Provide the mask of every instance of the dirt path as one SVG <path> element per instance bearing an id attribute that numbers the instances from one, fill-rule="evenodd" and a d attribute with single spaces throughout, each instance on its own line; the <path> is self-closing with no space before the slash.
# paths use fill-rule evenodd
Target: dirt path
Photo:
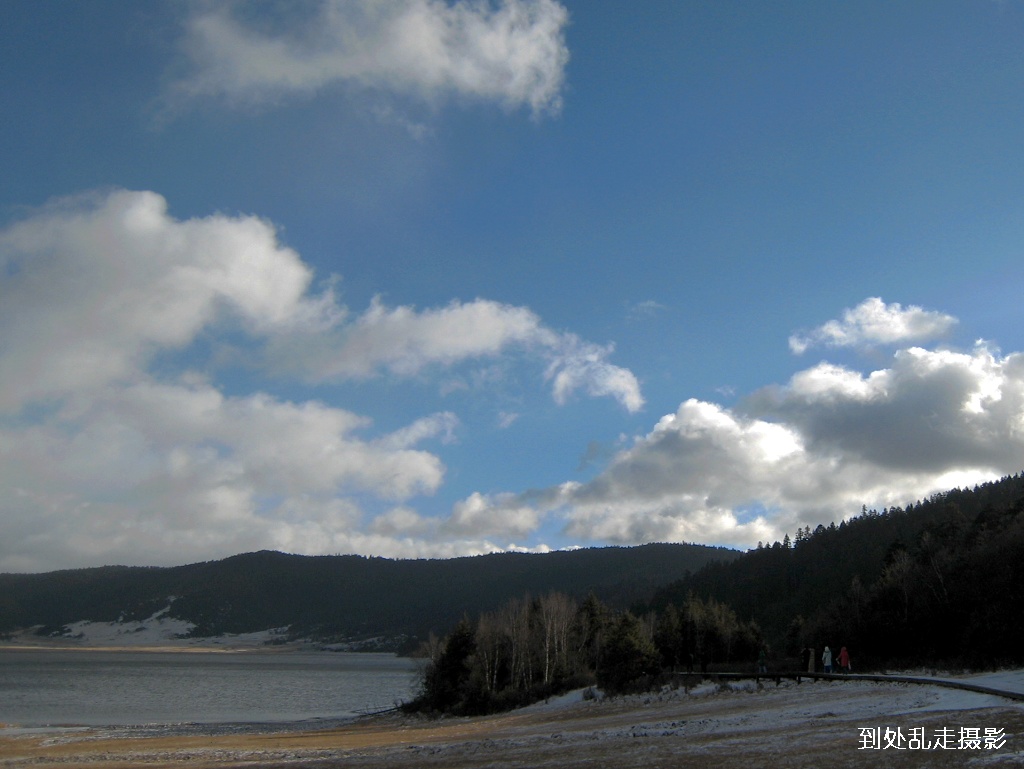
<path id="1" fill-rule="evenodd" d="M 100 730 L 47 734 L 0 735 L 0 767 L 82 766 L 97 769 L 112 767 L 362 767 L 369 769 L 428 767 L 443 769 L 553 767 L 713 767 L 727 769 L 767 766 L 789 769 L 874 767 L 884 765 L 916 767 L 1017 766 L 1024 764 L 1024 707 L 988 696 L 893 684 L 808 682 L 755 689 L 751 684 L 697 689 L 599 702 L 551 703 L 495 717 L 430 721 L 391 716 L 364 720 L 341 728 L 306 732 L 190 735 L 126 738 Z M 929 749 L 866 748 L 871 728 L 898 730 L 906 742 L 915 735 L 940 746 Z M 970 737 L 985 735 L 986 729 L 1001 730 L 1001 747 L 971 747 Z"/>

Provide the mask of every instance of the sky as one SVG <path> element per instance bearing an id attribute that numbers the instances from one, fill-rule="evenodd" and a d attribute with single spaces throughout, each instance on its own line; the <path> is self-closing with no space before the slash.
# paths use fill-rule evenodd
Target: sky
<path id="1" fill-rule="evenodd" d="M 798 531 L 1024 470 L 1024 325 L 1020 321 L 1024 227 L 1024 5 L 1016 0 L 827 3 L 568 0 L 252 0 L 248 2 L 6 0 L 0 8 L 0 572 L 30 572 L 108 564 L 175 565 L 256 550 L 424 558 L 669 541 L 751 548 Z"/>

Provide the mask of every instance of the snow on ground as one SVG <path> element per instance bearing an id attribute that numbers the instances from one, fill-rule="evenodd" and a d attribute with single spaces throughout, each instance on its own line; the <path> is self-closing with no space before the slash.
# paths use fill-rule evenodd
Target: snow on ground
<path id="1" fill-rule="evenodd" d="M 754 766 L 791 767 L 876 767 L 898 758 L 902 767 L 1024 766 L 1024 706 L 1004 698 L 928 685 L 848 680 L 804 682 L 741 681 L 612 698 L 585 698 L 582 691 L 519 711 L 469 739 L 429 744 L 378 754 L 380 765 L 395 769 L 408 766 L 453 768 L 487 766 L 515 767 L 604 765 L 609 767 L 702 766 L 714 765 L 722 769 Z M 940 729 L 954 735 L 954 749 L 863 751 L 863 730 L 900 730 L 906 738 L 918 729 L 932 743 Z M 963 729 L 1003 729 L 1007 740 L 996 750 L 956 750 Z M 1024 671 L 1004 675 L 1024 676 Z"/>
<path id="2" fill-rule="evenodd" d="M 1024 765 L 1024 705 L 1004 698 L 929 685 L 853 680 L 802 681 L 741 681 L 676 688 L 625 697 L 592 697 L 584 689 L 506 714 L 473 719 L 454 718 L 435 721 L 393 715 L 315 732 L 296 724 L 305 734 L 270 740 L 258 730 L 228 736 L 213 730 L 203 748 L 193 747 L 203 734 L 189 732 L 189 742 L 165 742 L 158 757 L 142 740 L 125 739 L 104 748 L 103 759 L 129 755 L 138 763 L 159 758 L 167 763 L 216 759 L 221 766 L 277 766 L 291 762 L 364 769 L 449 769 L 552 767 L 562 769 L 597 765 L 622 769 L 647 769 L 652 766 L 736 769 L 767 765 L 776 769 L 863 768 L 889 765 L 895 759 L 900 767 L 1008 767 Z M 941 730 L 948 730 L 958 738 L 963 728 L 1005 730 L 1005 744 L 996 749 L 863 750 L 863 730 L 898 728 L 906 735 L 917 729 L 931 740 Z M 49 743 L 64 762 L 74 744 L 79 765 L 95 764 L 95 740 L 117 736 L 93 730 L 88 734 L 51 735 Z M 23 742 L 13 738 L 6 741 L 0 729 L 0 766 L 23 766 L 6 758 L 26 754 Z M 1023 670 L 976 676 L 986 685 L 1024 680 Z"/>
<path id="3" fill-rule="evenodd" d="M 761 732 L 778 735 L 783 748 L 787 737 L 806 724 L 826 721 L 843 726 L 855 740 L 858 725 L 887 720 L 893 728 L 946 713 L 952 725 L 958 712 L 1012 709 L 1024 714 L 1024 705 L 997 696 L 927 685 L 862 681 L 790 681 L 758 683 L 750 680 L 721 683 L 703 683 L 688 690 L 667 688 L 659 692 L 615 698 L 585 699 L 582 689 L 521 712 L 551 712 L 559 709 L 588 708 L 595 717 L 616 710 L 629 711 L 632 715 L 628 722 L 586 734 L 586 739 L 633 736 L 681 736 L 714 732 L 738 735 L 748 732 Z M 1024 681 L 1024 671 L 1005 671 L 1001 673 L 981 676 L 983 685 L 992 685 L 1004 681 Z"/>
<path id="4" fill-rule="evenodd" d="M 822 719 L 834 719 L 841 722 L 868 722 L 882 718 L 891 718 L 895 727 L 903 716 L 914 717 L 945 712 L 1014 709 L 1024 714 L 1024 705 L 998 696 L 922 684 L 890 683 L 851 680 L 835 681 L 766 681 L 743 680 L 720 683 L 704 682 L 690 689 L 666 687 L 657 692 L 609 698 L 583 688 L 514 712 L 518 714 L 552 718 L 575 711 L 588 711 L 596 717 L 619 711 L 630 711 L 634 718 L 616 731 L 674 733 L 690 732 L 695 728 L 693 721 L 681 722 L 668 729 L 663 722 L 645 723 L 643 716 L 680 710 L 699 712 L 704 709 L 716 712 L 715 728 L 739 732 L 751 730 L 782 731 L 804 722 Z M 1024 669 L 950 680 L 967 680 L 996 688 L 1001 681 L 1024 683 Z M 700 730 L 708 730 L 710 722 L 705 722 Z"/>
<path id="5" fill-rule="evenodd" d="M 951 680 L 962 680 L 979 685 L 1012 692 L 1024 693 L 1024 670 L 1004 670 L 991 673 L 973 674 L 955 678 Z M 940 678 L 946 677 L 939 674 Z"/>
<path id="6" fill-rule="evenodd" d="M 289 627 L 282 627 L 239 634 L 227 634 L 213 637 L 192 639 L 197 645 L 237 647 L 265 647 L 280 643 L 287 632 Z"/>
<path id="7" fill-rule="evenodd" d="M 84 620 L 65 625 L 63 633 L 59 636 L 41 637 L 33 634 L 34 629 L 30 629 L 13 639 L 17 645 L 49 645 L 54 642 L 64 646 L 110 648 L 261 648 L 280 643 L 288 628 L 284 627 L 240 634 L 228 634 L 210 637 L 188 637 L 196 625 L 186 620 L 172 618 L 169 614 L 169 606 L 142 620 L 99 622 Z"/>
<path id="8" fill-rule="evenodd" d="M 79 641 L 84 645 L 111 646 L 146 646 L 163 645 L 173 641 L 179 641 L 196 626 L 185 620 L 175 619 L 169 616 L 170 605 L 146 619 L 139 621 L 95 622 L 85 620 L 66 625 L 64 636 Z"/>
<path id="9" fill-rule="evenodd" d="M 547 712 L 559 710 L 581 703 L 586 699 L 601 696 L 591 688 L 584 688 L 572 691 L 556 697 L 524 707 L 516 711 L 519 713 L 532 713 Z"/>
<path id="10" fill-rule="evenodd" d="M 774 691 L 800 693 L 801 699 L 808 705 L 816 699 L 832 699 L 837 692 L 846 692 L 851 706 L 860 706 L 865 716 L 877 713 L 880 708 L 894 715 L 903 712 L 952 711 L 994 707 L 1015 706 L 1012 700 L 992 695 L 924 684 L 878 683 L 854 680 L 813 682 L 809 679 L 800 684 L 785 679 L 777 685 L 769 678 L 759 684 L 753 679 L 720 683 L 705 681 L 688 689 L 666 687 L 659 692 L 633 695 L 611 699 L 592 689 L 581 689 L 520 709 L 517 713 L 533 713 L 550 712 L 592 702 L 619 702 L 641 705 L 678 700 L 696 700 L 730 694 L 769 694 Z M 905 671 L 898 675 L 928 679 L 966 682 L 1001 690 L 1024 693 L 1024 670 L 1006 670 L 992 673 L 952 675 L 935 674 L 918 671 Z"/>

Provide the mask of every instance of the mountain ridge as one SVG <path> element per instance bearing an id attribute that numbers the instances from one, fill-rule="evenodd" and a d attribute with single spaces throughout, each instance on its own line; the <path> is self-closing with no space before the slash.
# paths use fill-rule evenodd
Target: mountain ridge
<path id="1" fill-rule="evenodd" d="M 80 622 L 140 621 L 166 609 L 167 617 L 192 623 L 191 637 L 246 633 L 288 626 L 288 638 L 309 637 L 330 641 L 384 637 L 407 640 L 445 631 L 463 616 L 491 610 L 513 597 L 558 591 L 581 598 L 592 592 L 608 604 L 622 607 L 650 598 L 659 586 L 682 578 L 712 562 L 739 558 L 741 551 L 702 545 L 658 543 L 631 547 L 601 547 L 538 554 L 506 553 L 438 560 L 399 560 L 354 555 L 306 556 L 266 550 L 180 566 L 108 566 L 30 574 L 0 574 L 0 633 L 37 626 L 40 635 L 64 635 L 68 626 Z"/>

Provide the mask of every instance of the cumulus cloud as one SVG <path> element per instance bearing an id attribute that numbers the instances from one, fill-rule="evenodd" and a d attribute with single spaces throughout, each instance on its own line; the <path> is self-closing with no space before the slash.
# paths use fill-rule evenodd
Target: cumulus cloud
<path id="1" fill-rule="evenodd" d="M 116 191 L 56 202 L 0 232 L 0 571 L 117 562 L 169 563 L 267 547 L 303 552 L 358 552 L 410 557 L 465 555 L 507 549 L 511 541 L 529 542 L 554 520 L 574 542 L 694 541 L 746 545 L 858 512 L 862 505 L 904 504 L 934 492 L 1019 471 L 1024 449 L 1024 353 L 1002 354 L 982 342 L 967 352 L 903 345 L 885 367 L 870 372 L 826 362 L 797 372 L 786 383 L 757 391 L 732 408 L 691 398 L 612 455 L 593 478 L 520 493 L 470 494 L 445 518 L 422 515 L 413 502 L 442 488 L 447 468 L 431 445 L 456 441 L 461 422 L 454 412 L 427 413 L 381 435 L 366 416 L 320 401 L 295 402 L 263 392 L 230 394 L 215 382 L 196 349 L 230 336 L 251 357 L 278 374 L 327 383 L 450 372 L 466 361 L 487 363 L 471 387 L 488 387 L 522 355 L 538 360 L 556 403 L 578 395 L 611 396 L 632 413 L 644 406 L 639 384 L 631 372 L 609 362 L 613 349 L 549 328 L 531 310 L 481 299 L 434 308 L 388 307 L 379 298 L 360 314 L 341 305 L 331 286 L 314 292 L 312 272 L 296 252 L 280 243 L 273 225 L 256 217 L 218 215 L 177 221 L 156 193 Z M 955 322 L 947 315 L 870 300 L 806 338 L 820 344 L 870 344 L 936 337 Z M 517 415 L 501 414 L 502 427 Z"/>
<path id="2" fill-rule="evenodd" d="M 444 481 L 445 464 L 422 444 L 454 442 L 460 419 L 452 412 L 430 413 L 386 434 L 370 437 L 370 419 L 319 400 L 294 402 L 262 392 L 227 394 L 211 379 L 201 349 L 228 335 L 251 356 L 276 366 L 282 345 L 301 351 L 292 363 L 307 376 L 337 379 L 408 375 L 481 356 L 497 357 L 515 344 L 550 367 L 575 365 L 573 355 L 588 344 L 546 328 L 531 311 L 481 300 L 423 312 L 374 304 L 357 318 L 338 303 L 333 291 L 311 292 L 313 274 L 296 252 L 281 244 L 272 225 L 256 217 L 217 215 L 180 221 L 169 215 L 165 199 L 154 193 L 117 190 L 57 202 L 0 231 L 0 523 L 0 570 L 19 570 L 113 561 L 164 563 L 267 547 L 312 552 L 350 551 L 412 556 L 468 554 L 499 549 L 467 522 L 461 536 L 438 538 L 438 526 L 400 512 L 410 499 L 435 493 Z M 627 372 L 617 375 L 626 385 L 619 391 L 603 382 L 616 370 L 598 353 L 587 373 L 554 391 L 558 400 L 576 388 L 613 395 L 629 407 L 640 396 Z M 366 526 L 366 503 L 397 505 L 377 529 Z M 409 528 L 399 537 L 404 514 Z"/>
<path id="3" fill-rule="evenodd" d="M 480 299 L 469 303 L 454 301 L 446 307 L 419 311 L 411 307 L 387 307 L 376 297 L 368 309 L 351 323 L 338 328 L 334 335 L 294 336 L 282 337 L 275 346 L 274 355 L 277 361 L 308 373 L 320 381 L 368 378 L 383 370 L 408 377 L 431 365 L 449 365 L 465 358 L 494 354 L 508 345 L 536 340 L 549 346 L 556 343 L 556 335 L 544 329 L 538 317 L 528 309 Z"/>
<path id="4" fill-rule="evenodd" d="M 513 347 L 534 351 L 547 362 L 545 377 L 551 382 L 554 401 L 563 405 L 578 390 L 596 397 L 611 396 L 630 412 L 638 411 L 644 404 L 640 384 L 633 373 L 608 361 L 614 347 L 585 342 L 572 333 L 558 333 L 544 326 L 538 316 L 527 308 L 480 299 L 465 303 L 454 301 L 444 308 L 421 310 L 406 306 L 389 308 L 376 298 L 365 312 L 350 323 L 340 324 L 329 334 L 317 328 L 312 335 L 301 328 L 276 335 L 267 347 L 270 364 L 319 382 L 369 378 L 385 371 L 404 376 L 416 375 L 430 366 L 448 366 L 463 360 L 496 356 Z"/>
<path id="5" fill-rule="evenodd" d="M 628 370 L 611 364 L 606 360 L 613 350 L 613 346 L 604 347 L 584 342 L 574 335 L 568 334 L 549 343 L 553 350 L 546 376 L 552 380 L 555 398 L 558 403 L 564 403 L 577 389 L 584 389 L 591 396 L 613 396 L 630 412 L 640 411 L 644 403 L 639 383 L 634 375 Z"/>
<path id="6" fill-rule="evenodd" d="M 168 216 L 165 199 L 153 192 L 119 192 L 65 200 L 0 233 L 0 266 L 5 272 L 0 288 L 0 408 L 14 408 L 27 401 L 81 391 L 133 377 L 156 350 L 181 348 L 192 342 L 201 329 L 228 314 L 256 332 L 314 321 L 330 311 L 319 299 L 307 296 L 312 274 L 295 253 L 277 243 L 272 226 L 256 217 L 211 217 L 178 222 Z"/>
<path id="7" fill-rule="evenodd" d="M 568 21 L 567 9 L 554 0 L 502 0 L 498 3 L 430 0 L 323 0 L 313 6 L 314 12 L 262 25 L 247 19 L 232 5 L 208 6 L 189 20 L 184 45 L 193 69 L 188 77 L 175 84 L 177 98 L 208 96 L 246 103 L 265 103 L 292 94 L 310 94 L 335 84 L 411 95 L 430 103 L 452 95 L 498 102 L 511 108 L 528 106 L 535 115 L 559 111 L 568 53 L 563 34 Z"/>
<path id="8" fill-rule="evenodd" d="M 1024 359 L 1020 354 L 1000 357 L 983 344 L 968 353 L 911 348 L 897 352 L 890 368 L 863 375 L 837 366 L 821 365 L 795 375 L 787 387 L 765 394 L 758 406 L 766 413 L 797 427 L 812 451 L 833 454 L 897 472 L 945 472 L 964 467 L 1015 473 L 1012 463 L 1021 456 L 1024 440 Z"/>
<path id="9" fill-rule="evenodd" d="M 378 298 L 357 318 L 337 302 L 332 290 L 311 294 L 312 272 L 295 251 L 279 244 L 273 225 L 256 217 L 218 215 L 179 222 L 168 214 L 166 201 L 157 193 L 120 191 L 62 201 L 0 232 L 0 265 L 6 272 L 0 288 L 0 408 L 15 409 L 25 404 L 134 378 L 161 350 L 186 348 L 204 328 L 235 322 L 261 341 L 266 366 L 320 382 L 370 378 L 385 373 L 410 377 L 431 366 L 448 367 L 468 359 L 497 356 L 517 345 L 543 358 L 556 401 L 562 403 L 577 390 L 614 397 L 631 411 L 644 404 L 636 376 L 606 360 L 613 350 L 547 328 L 532 310 L 482 299 L 427 310 L 385 306 Z"/>
<path id="10" fill-rule="evenodd" d="M 841 320 L 832 320 L 806 334 L 795 334 L 788 339 L 791 350 L 797 354 L 801 354 L 811 347 L 819 345 L 829 347 L 860 347 L 881 344 L 886 345 L 929 341 L 946 335 L 958 321 L 954 317 L 912 305 L 905 308 L 898 303 L 887 304 L 877 297 L 867 299 L 855 308 L 845 310 Z"/>
<path id="11" fill-rule="evenodd" d="M 452 515 L 443 523 L 443 530 L 447 533 L 477 537 L 525 537 L 534 532 L 539 524 L 541 513 L 530 505 L 518 503 L 514 494 L 499 495 L 493 498 L 479 493 L 475 493 L 455 505 Z"/>
<path id="12" fill-rule="evenodd" d="M 319 544 L 304 542 L 317 553 L 340 533 L 356 530 L 362 514 L 354 500 L 364 493 L 378 499 L 399 501 L 436 491 L 444 478 L 444 465 L 434 453 L 412 447 L 412 440 L 430 435 L 417 427 L 394 442 L 364 440 L 358 433 L 370 425 L 364 417 L 316 402 L 290 403 L 262 394 L 229 398 L 210 385 L 184 382 L 160 383 L 149 380 L 111 387 L 91 397 L 79 395 L 43 419 L 11 420 L 0 429 L 0 487 L 4 495 L 4 536 L 0 551 L 0 567 L 12 568 L 20 556 L 30 553 L 54 567 L 67 558 L 113 557 L 160 562 L 187 557 L 205 557 L 261 547 L 290 548 L 303 531 L 320 530 Z"/>
<path id="13" fill-rule="evenodd" d="M 586 483 L 568 482 L 548 489 L 490 499 L 478 496 L 465 501 L 473 520 L 486 521 L 512 509 L 515 521 L 530 520 L 522 508 L 561 518 L 566 534 L 578 541 L 608 541 L 626 544 L 660 540 L 684 540 L 749 546 L 759 540 L 777 539 L 799 527 L 837 520 L 856 514 L 863 506 L 905 505 L 932 493 L 1019 472 L 1024 451 L 1024 354 L 998 355 L 984 344 L 969 352 L 932 351 L 917 347 L 897 351 L 890 367 L 865 374 L 827 363 L 796 373 L 787 384 L 758 392 L 736 409 L 690 398 L 614 457 L 600 474 Z"/>
<path id="14" fill-rule="evenodd" d="M 458 416 L 450 412 L 443 412 L 416 420 L 414 423 L 376 441 L 379 446 L 396 449 L 401 449 L 416 445 L 423 440 L 441 435 L 443 443 L 450 443 L 455 440 L 454 433 L 459 424 Z"/>

